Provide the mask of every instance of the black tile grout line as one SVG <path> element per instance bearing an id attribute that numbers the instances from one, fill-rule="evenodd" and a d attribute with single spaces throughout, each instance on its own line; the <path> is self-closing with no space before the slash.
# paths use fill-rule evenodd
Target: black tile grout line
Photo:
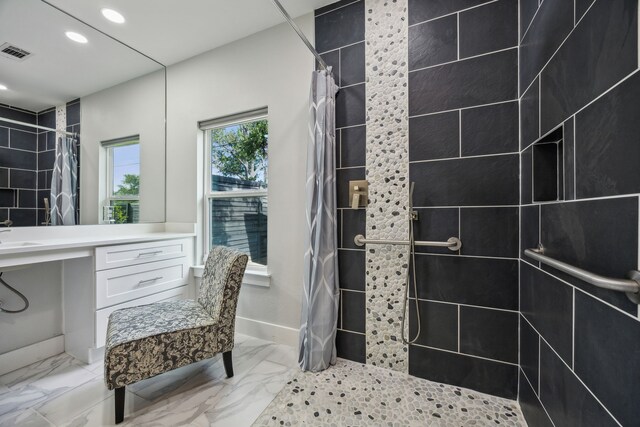
<path id="1" fill-rule="evenodd" d="M 353 1 L 348 3 L 340 6 L 333 9 L 328 10 L 319 14 L 315 14 L 314 12 L 314 19 L 320 16 L 322 16 L 333 12 L 344 8 L 348 6 L 352 5 L 361 1 L 364 3 L 364 0 L 355 0 Z"/>
<path id="2" fill-rule="evenodd" d="M 537 333 L 538 337 L 538 381 L 537 388 L 534 393 L 538 396 L 540 396 L 541 388 L 540 374 L 541 370 L 541 354 L 542 340 L 542 336 L 539 332 L 538 334 L 535 328 L 532 329 Z M 531 325 L 527 320 L 521 312 L 521 316 L 531 327 Z"/>
<path id="3" fill-rule="evenodd" d="M 509 261 L 517 261 L 521 259 L 517 257 L 508 257 L 492 256 L 484 255 L 462 254 L 451 252 L 450 254 L 444 253 L 415 252 L 415 256 L 438 256 L 443 257 L 464 258 L 485 259 L 489 259 Z M 351 250 L 367 252 L 367 249 L 345 248 L 337 248 L 340 250 Z"/>
<path id="4" fill-rule="evenodd" d="M 558 47 L 540 69 L 533 79 L 524 91 L 520 92 L 523 94 L 526 92 L 535 81 L 537 77 L 540 77 L 542 73 L 547 66 L 566 42 L 571 36 L 574 32 L 578 26 L 580 22 L 584 19 L 594 5 L 595 5 L 596 1 L 594 1 L 585 12 L 581 18 L 574 26 L 571 30 L 563 40 Z M 581 108 L 578 112 L 574 113 L 575 114 L 582 110 Z M 608 91 L 612 88 L 610 88 L 606 91 Z"/>
<path id="5" fill-rule="evenodd" d="M 323 55 L 325 54 L 334 52 L 344 48 L 351 47 L 358 44 L 363 43 L 367 42 L 365 41 L 367 40 L 363 39 L 349 44 L 344 45 L 331 49 L 321 52 L 319 52 L 319 55 Z"/>
<path id="6" fill-rule="evenodd" d="M 0 166 L 0 169 L 15 170 L 27 172 L 32 172 L 36 173 L 39 171 L 31 169 L 26 169 L 11 167 Z M 1 146 L 0 148 L 2 148 Z"/>
<path id="7" fill-rule="evenodd" d="M 575 369 L 575 330 L 576 308 L 576 291 L 573 287 L 572 294 L 572 324 L 571 328 L 572 336 L 571 348 L 572 346 L 571 363 L 572 369 Z"/>
<path id="8" fill-rule="evenodd" d="M 528 262 L 529 265 L 537 270 L 546 274 L 566 285 L 569 286 L 575 290 L 579 291 L 586 295 L 611 308 L 623 314 L 636 321 L 636 322 L 640 322 L 640 318 L 629 313 L 617 307 L 611 303 L 604 300 L 584 290 L 579 287 L 568 282 L 556 276 L 552 273 L 548 271 L 534 265 Z M 523 258 L 521 261 L 525 261 Z"/>
<path id="9" fill-rule="evenodd" d="M 536 76 L 536 80 L 538 80 L 538 94 L 537 92 L 538 100 L 538 141 L 541 137 L 542 131 L 542 73 L 543 67 Z M 549 130 L 551 131 L 555 130 L 558 126 L 554 127 L 556 128 Z"/>
<path id="10" fill-rule="evenodd" d="M 413 115 L 409 115 L 409 119 L 418 118 L 433 115 L 435 115 L 465 110 L 480 108 L 508 103 L 518 103 L 520 98 L 514 98 L 508 100 L 500 101 L 489 103 L 473 105 L 471 106 L 461 107 L 445 110 Z"/>
<path id="11" fill-rule="evenodd" d="M 462 9 L 442 15 L 435 17 L 422 21 L 408 25 L 408 28 L 422 24 L 440 19 L 446 17 L 456 14 L 459 14 L 467 11 L 485 6 L 489 4 L 496 2 L 500 0 L 487 0 L 485 3 Z M 512 1 L 508 0 L 506 1 Z"/>
<path id="12" fill-rule="evenodd" d="M 460 108 L 458 111 L 458 130 L 459 134 L 458 143 L 458 158 L 462 158 L 462 111 Z M 409 159 L 409 164 L 411 164 L 411 159 Z"/>
<path id="13" fill-rule="evenodd" d="M 460 12 L 456 12 L 456 42 L 457 52 L 456 61 L 457 61 L 461 60 L 460 55 Z M 410 48 L 407 49 L 410 50 Z"/>
<path id="14" fill-rule="evenodd" d="M 553 352 L 556 356 L 569 370 L 573 375 L 580 383 L 592 396 L 602 407 L 607 413 L 611 418 L 614 421 L 621 427 L 622 425 L 613 415 L 609 410 L 600 400 L 590 388 L 584 383 L 580 377 L 564 360 L 556 351 L 555 349 L 544 337 L 532 324 L 523 313 L 522 316 L 529 325 L 539 336 L 540 341 L 544 341 L 544 342 Z M 540 378 L 540 370 L 538 371 L 539 379 L 539 388 L 541 383 Z M 539 345 L 539 351 L 541 354 L 541 345 Z M 540 364 L 540 356 L 539 358 L 539 366 Z"/>
<path id="15" fill-rule="evenodd" d="M 476 55 L 466 57 L 452 61 L 449 61 L 438 64 L 428 66 L 414 69 L 408 71 L 408 74 L 423 71 L 425 70 L 461 62 L 485 56 L 493 55 L 504 52 L 516 49 L 517 50 L 519 46 L 510 46 L 512 47 L 505 48 Z"/>
<path id="16" fill-rule="evenodd" d="M 454 208 L 463 209 L 467 209 L 474 208 L 472 209 L 489 208 L 519 208 L 521 205 L 513 204 L 505 204 L 503 205 L 453 205 L 445 206 L 447 205 L 431 206 L 414 206 L 414 209 L 456 209 Z"/>
<path id="17" fill-rule="evenodd" d="M 476 155 L 472 155 L 456 157 L 452 157 L 435 159 L 415 160 L 409 160 L 409 165 L 413 164 L 447 161 L 466 159 L 483 158 L 487 157 L 508 156 L 517 156 L 521 154 L 518 150 L 514 152 L 506 152 L 487 154 Z"/>
<path id="18" fill-rule="evenodd" d="M 585 198 L 566 200 L 559 200 L 547 202 L 537 202 L 524 204 L 520 205 L 523 207 L 534 206 L 541 206 L 559 204 L 588 202 L 592 201 L 605 200 L 625 198 L 632 198 L 640 196 L 640 193 L 629 193 L 627 194 L 615 195 L 605 196 L 601 196 Z"/>
<path id="19" fill-rule="evenodd" d="M 460 306 L 472 308 L 491 310 L 505 312 L 515 314 L 520 314 L 520 311 L 516 309 L 507 309 L 494 307 L 490 307 L 471 304 L 465 303 L 446 301 L 429 299 L 423 298 L 418 298 L 418 301 L 439 304 L 443 304 Z M 413 296 L 409 296 L 410 301 L 417 299 Z M 353 291 L 356 292 L 365 292 L 363 291 Z"/>
<path id="20" fill-rule="evenodd" d="M 23 149 L 19 148 L 15 148 L 10 146 L 6 147 L 0 147 L 1 148 L 18 151 L 23 152 L 34 153 L 38 153 L 42 151 L 35 150 L 37 151 Z M 10 142 L 9 144 L 11 145 Z"/>
<path id="21" fill-rule="evenodd" d="M 460 316 L 461 308 L 460 304 L 457 304 L 457 352 L 460 353 L 461 351 L 461 327 Z M 420 301 L 420 299 L 417 300 Z"/>
<path id="22" fill-rule="evenodd" d="M 13 106 L 8 104 L 0 103 L 0 108 L 5 108 L 24 113 L 37 116 L 38 113 L 33 111 L 24 109 L 19 107 Z"/>
<path id="23" fill-rule="evenodd" d="M 359 332 L 345 329 L 341 328 L 337 328 L 338 331 L 346 332 L 360 335 L 365 336 L 366 334 L 367 333 L 361 332 Z"/>
<path id="24" fill-rule="evenodd" d="M 0 125 L 0 128 L 4 128 L 9 130 L 9 131 L 13 130 L 14 131 L 31 134 L 38 135 L 39 133 L 37 132 L 25 130 L 16 127 Z M 20 126 L 27 127 L 29 126 L 23 125 L 12 125 L 15 126 Z M 1 119 L 0 118 L 0 123 L 3 123 L 4 121 Z M 7 122 L 5 122 L 5 123 L 9 123 Z"/>
<path id="25" fill-rule="evenodd" d="M 351 125 L 347 126 L 337 127 L 335 131 L 340 130 L 364 126 L 368 125 L 366 123 L 362 123 L 360 124 Z"/>
<path id="26" fill-rule="evenodd" d="M 366 81 L 362 81 L 362 82 L 353 83 L 348 85 L 340 86 L 339 85 L 339 89 L 345 89 L 361 85 L 366 85 Z M 341 61 L 342 60 L 339 60 L 339 64 Z M 342 129 L 341 127 L 340 129 Z"/>
<path id="27" fill-rule="evenodd" d="M 575 113 L 572 117 L 573 117 L 573 141 L 572 139 L 573 147 L 573 180 L 574 178 L 573 185 L 573 198 L 574 200 L 578 198 L 577 193 L 577 178 L 576 155 L 576 124 L 577 118 Z M 640 45 L 640 38 L 639 40 L 639 47 Z M 640 249 L 639 252 L 640 254 Z"/>
<path id="28" fill-rule="evenodd" d="M 440 348 L 416 343 L 414 343 L 409 345 L 412 346 L 424 348 L 439 351 L 441 351 L 461 356 L 466 356 L 493 362 L 508 365 L 519 368 L 519 365 L 516 363 L 500 360 L 472 354 L 461 352 L 454 351 Z"/>
<path id="29" fill-rule="evenodd" d="M 538 5 L 535 12 L 526 28 L 524 33 L 520 37 L 520 31 L 519 34 L 519 45 L 522 45 L 524 40 L 536 17 L 537 16 L 540 9 L 540 5 Z M 520 18 L 519 20 L 519 26 L 521 25 Z M 519 19 L 520 17 L 520 12 L 519 14 Z"/>
<path id="30" fill-rule="evenodd" d="M 355 166 L 344 166 L 336 167 L 335 169 L 336 171 L 343 170 L 364 169 L 363 168 L 367 167 L 364 165 L 359 165 Z"/>
<path id="31" fill-rule="evenodd" d="M 534 395 L 536 399 L 544 411 L 550 421 L 554 427 L 555 427 L 555 422 L 554 424 L 553 420 L 542 403 L 539 396 L 539 390 L 536 390 L 531 383 L 531 382 L 522 368 L 520 366 L 519 370 L 529 385 L 531 389 L 534 393 Z M 539 381 L 538 381 L 538 387 L 539 385 Z"/>
<path id="32" fill-rule="evenodd" d="M 522 201 L 522 160 L 521 162 L 522 154 L 521 149 L 518 158 L 518 226 L 517 236 L 518 238 L 518 258 L 522 253 L 522 209 L 521 205 Z M 518 261 L 517 282 L 517 293 L 518 325 L 517 352 L 518 372 L 522 370 L 521 361 L 521 294 L 521 263 Z M 517 95 L 519 95 L 520 81 L 520 70 L 521 26 L 521 0 L 519 0 L 517 6 L 517 37 L 518 41 L 517 46 L 517 79 L 518 91 Z M 517 101 L 518 143 L 518 149 L 520 149 L 522 142 L 522 134 L 521 101 L 522 97 L 518 96 Z M 520 403 L 520 381 L 518 377 L 516 399 Z"/>

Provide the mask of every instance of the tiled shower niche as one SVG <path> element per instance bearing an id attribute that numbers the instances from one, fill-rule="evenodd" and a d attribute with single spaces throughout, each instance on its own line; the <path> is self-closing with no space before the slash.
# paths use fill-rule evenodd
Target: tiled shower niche
<path id="1" fill-rule="evenodd" d="M 563 172 L 564 167 L 563 146 L 563 126 L 561 126 L 548 135 L 542 138 L 533 144 L 531 158 L 532 162 L 533 202 L 547 202 L 563 200 L 564 196 L 565 183 Z"/>

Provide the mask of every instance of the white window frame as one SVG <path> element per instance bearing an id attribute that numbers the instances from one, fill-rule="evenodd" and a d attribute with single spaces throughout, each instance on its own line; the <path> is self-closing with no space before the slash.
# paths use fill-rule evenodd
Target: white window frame
<path id="1" fill-rule="evenodd" d="M 210 249 L 210 223 L 211 219 L 210 214 L 210 200 L 218 198 L 257 197 L 268 197 L 268 188 L 257 190 L 211 191 L 211 148 L 210 131 L 214 129 L 224 128 L 229 126 L 258 121 L 259 120 L 268 120 L 268 113 L 267 108 L 261 108 L 259 109 L 206 121 L 199 124 L 200 128 L 203 133 L 204 143 L 204 189 L 203 212 L 204 224 L 203 229 L 204 233 L 203 246 L 203 262 L 205 262 Z M 268 260 L 267 265 L 263 265 L 255 263 L 250 260 L 248 264 L 245 279 L 248 283 L 263 286 L 269 286 L 269 281 L 270 275 L 268 271 Z M 267 216 L 267 224 L 269 224 L 269 216 Z M 267 252 L 267 261 L 269 257 L 269 252 Z M 267 235 L 267 243 L 269 239 L 269 235 Z M 267 167 L 267 174 L 270 172 Z"/>
<path id="2" fill-rule="evenodd" d="M 134 196 L 118 196 L 114 195 L 113 176 L 113 170 L 114 166 L 113 161 L 113 149 L 119 147 L 137 144 L 140 145 L 140 139 L 139 135 L 135 135 L 127 137 L 121 138 L 113 140 L 102 142 L 102 146 L 105 151 L 106 165 L 106 192 L 104 202 L 104 206 L 112 206 L 112 202 L 117 201 L 127 201 L 140 202 L 140 195 Z M 105 221 L 104 217 L 101 221 Z M 141 174 L 139 179 L 142 179 Z M 104 215 L 102 212 L 100 215 Z"/>

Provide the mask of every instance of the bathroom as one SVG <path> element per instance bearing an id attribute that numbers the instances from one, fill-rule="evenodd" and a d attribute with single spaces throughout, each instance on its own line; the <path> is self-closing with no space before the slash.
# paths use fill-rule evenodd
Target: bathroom
<path id="1" fill-rule="evenodd" d="M 640 157 L 640 54 L 637 0 L 244 0 L 238 1 L 0 0 L 0 426 L 144 426 L 381 425 L 638 426 L 640 386 L 640 171 L 635 165 Z M 214 334 L 213 348 L 179 357 L 152 342 L 183 331 L 182 344 L 200 333 Z M 159 318 L 182 320 L 158 334 Z M 210 289 L 225 289 L 210 312 Z M 145 357 L 165 362 L 149 375 Z"/>

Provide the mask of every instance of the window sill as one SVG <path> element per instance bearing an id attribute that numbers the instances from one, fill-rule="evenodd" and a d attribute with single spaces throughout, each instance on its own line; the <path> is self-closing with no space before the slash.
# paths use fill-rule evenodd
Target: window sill
<path id="1" fill-rule="evenodd" d="M 243 284 L 245 284 L 262 287 L 270 287 L 271 275 L 266 269 L 260 269 L 252 268 L 252 266 L 248 266 L 245 272 L 243 280 Z M 193 273 L 195 278 L 201 278 L 203 274 L 204 270 L 204 265 L 192 266 Z"/>

